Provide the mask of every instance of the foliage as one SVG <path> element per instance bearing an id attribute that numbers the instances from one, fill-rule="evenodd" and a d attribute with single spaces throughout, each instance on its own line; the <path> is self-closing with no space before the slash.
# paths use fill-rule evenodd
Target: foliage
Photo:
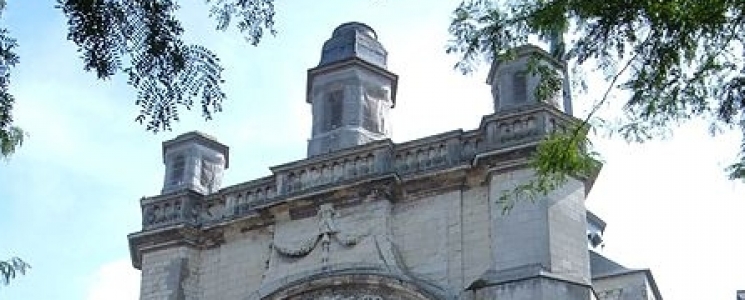
<path id="1" fill-rule="evenodd" d="M 11 279 L 13 279 L 19 275 L 25 275 L 26 271 L 32 267 L 18 257 L 14 257 L 6 261 L 0 260 L 0 280 L 4 285 L 8 285 Z"/>
<path id="2" fill-rule="evenodd" d="M 565 131 L 555 131 L 548 135 L 538 146 L 529 164 L 535 173 L 535 178 L 519 185 L 508 191 L 500 195 L 498 202 L 502 204 L 503 214 L 512 209 L 515 203 L 521 199 L 534 201 L 558 188 L 567 181 L 568 177 L 589 178 L 599 169 L 598 154 L 588 150 L 591 143 L 588 137 L 590 126 L 582 124 L 578 124 Z"/>
<path id="3" fill-rule="evenodd" d="M 163 129 L 171 129 L 171 122 L 179 119 L 178 111 L 179 105 L 191 110 L 195 98 L 199 99 L 203 117 L 209 120 L 214 112 L 219 112 L 225 96 L 222 90 L 222 68 L 216 54 L 203 46 L 186 44 L 182 37 L 184 30 L 176 15 L 179 5 L 177 0 L 59 0 L 58 6 L 68 19 L 68 38 L 76 44 L 81 52 L 85 70 L 95 72 L 99 79 L 107 79 L 121 71 L 129 76 L 129 84 L 138 90 L 136 104 L 140 106 L 140 115 L 135 119 L 141 123 L 147 120 L 147 129 L 156 132 Z M 274 13 L 273 0 L 213 0 L 210 14 L 218 20 L 216 30 L 227 30 L 234 18 L 238 18 L 236 26 L 254 46 L 258 44 L 267 28 L 273 35 Z"/>
<path id="4" fill-rule="evenodd" d="M 8 30 L 4 28 L 0 28 L 0 157 L 7 157 L 14 152 L 15 148 L 22 144 L 25 136 L 25 134 L 21 128 L 13 125 L 13 120 L 12 111 L 15 100 L 8 90 L 10 81 L 10 69 L 14 67 L 18 62 L 18 57 L 14 50 L 18 46 L 16 40 L 10 36 Z M 0 15 L 5 7 L 5 1 L 0 1 Z"/>
<path id="5" fill-rule="evenodd" d="M 122 73 L 128 75 L 128 84 L 138 91 L 135 103 L 141 109 L 136 119 L 140 123 L 146 123 L 146 130 L 157 132 L 161 130 L 170 130 L 173 121 L 178 121 L 180 108 L 191 109 L 197 100 L 204 118 L 211 119 L 214 112 L 220 112 L 222 102 L 226 96 L 223 91 L 222 67 L 218 58 L 213 52 L 203 46 L 184 43 L 183 37 L 184 29 L 176 15 L 179 8 L 179 0 L 58 0 L 57 6 L 67 18 L 68 38 L 79 47 L 84 70 L 94 72 L 99 79 L 106 80 L 117 74 Z M 225 31 L 233 25 L 243 34 L 248 42 L 256 47 L 267 32 L 274 35 L 274 0 L 205 0 L 210 6 L 209 13 L 216 21 L 216 30 Z M 0 65 L 2 69 L 0 95 L 0 155 L 7 157 L 22 143 L 26 133 L 14 124 L 11 115 L 14 99 L 8 90 L 9 70 L 19 61 L 14 49 L 18 45 L 5 28 L 0 28 Z M 0 0 L 0 13 L 5 9 L 6 0 Z"/>
<path id="6" fill-rule="evenodd" d="M 23 144 L 26 134 L 20 127 L 14 126 L 10 126 L 10 127 L 0 130 L 0 156 L 7 159 L 15 150 L 15 149 Z"/>
<path id="7" fill-rule="evenodd" d="M 596 99 L 592 110 L 580 127 L 589 126 L 599 108 L 604 105 L 611 89 L 627 90 L 631 95 L 625 103 L 621 125 L 610 128 L 611 132 L 618 133 L 629 141 L 640 142 L 654 138 L 684 121 L 699 117 L 709 118 L 714 129 L 739 128 L 745 135 L 745 66 L 742 59 L 745 43 L 745 2 L 737 0 L 610 0 L 606 1 L 580 0 L 536 0 L 510 1 L 466 0 L 455 10 L 450 30 L 452 39 L 446 51 L 462 55 L 455 67 L 465 73 L 472 72 L 483 60 L 508 59 L 509 50 L 528 42 L 529 36 L 537 36 L 562 47 L 552 47 L 552 53 L 556 58 L 577 66 L 587 65 L 608 72 L 609 86 L 602 98 Z M 590 153 L 554 153 L 563 149 L 584 149 L 571 144 L 586 139 L 580 133 L 586 131 L 576 130 L 569 132 L 577 137 L 551 137 L 545 141 L 534 160 L 540 171 L 560 179 L 563 174 L 582 173 Z M 732 179 L 745 179 L 745 142 L 739 152 L 741 158 L 727 169 Z M 577 38 L 565 43 L 563 38 L 566 34 Z M 569 143 L 562 147 L 548 146 L 553 143 Z"/>

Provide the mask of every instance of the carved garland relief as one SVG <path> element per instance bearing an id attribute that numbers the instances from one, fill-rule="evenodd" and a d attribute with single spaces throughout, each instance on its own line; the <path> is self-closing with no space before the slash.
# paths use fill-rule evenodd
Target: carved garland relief
<path id="1" fill-rule="evenodd" d="M 320 254 L 321 268 L 325 269 L 335 264 L 334 259 L 330 259 L 333 251 L 341 250 L 331 244 L 336 243 L 345 248 L 355 248 L 363 251 L 364 255 L 379 255 L 377 262 L 369 262 L 376 259 L 369 257 L 360 257 L 361 262 L 366 260 L 373 265 L 379 265 L 380 270 L 386 270 L 394 274 L 403 274 L 400 263 L 396 260 L 394 246 L 386 237 L 374 235 L 371 228 L 367 228 L 364 233 L 352 232 L 347 228 L 339 226 L 338 213 L 331 203 L 321 204 L 316 214 L 316 228 L 306 233 L 306 237 L 293 243 L 287 243 L 277 240 L 276 235 L 271 247 L 277 255 L 286 257 L 301 258 L 311 255 Z M 407 282 L 402 282 L 400 278 L 368 274 L 363 272 L 358 274 L 353 273 L 345 274 L 326 273 L 328 277 L 323 276 L 319 278 L 308 277 L 291 285 L 282 287 L 266 295 L 255 299 L 280 299 L 303 300 L 317 299 L 326 300 L 423 300 L 432 298 L 423 294 L 415 285 Z M 365 197 L 378 198 L 389 198 L 391 191 L 384 188 L 375 188 Z M 288 278 L 269 276 L 267 282 L 280 282 Z M 267 269 L 273 268 L 267 260 Z M 368 244 L 368 237 L 373 243 Z M 370 253 L 369 249 L 377 249 Z M 296 271 L 291 268 L 290 273 Z M 305 223 L 309 225 L 314 223 Z"/>
<path id="2" fill-rule="evenodd" d="M 358 234 L 343 232 L 338 229 L 335 223 L 336 212 L 331 204 L 324 204 L 320 206 L 318 214 L 318 231 L 304 240 L 296 244 L 287 245 L 274 241 L 274 247 L 280 255 L 292 257 L 302 257 L 307 255 L 315 249 L 320 243 L 322 254 L 322 261 L 324 264 L 328 263 L 330 245 L 333 240 L 346 247 L 351 247 L 359 243 L 365 237 L 370 234 L 367 232 Z"/>

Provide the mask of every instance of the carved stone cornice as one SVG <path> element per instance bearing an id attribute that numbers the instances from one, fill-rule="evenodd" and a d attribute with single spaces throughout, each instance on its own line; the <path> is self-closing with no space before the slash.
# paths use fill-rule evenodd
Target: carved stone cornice
<path id="1" fill-rule="evenodd" d="M 136 232 L 128 235 L 130 253 L 134 268 L 141 269 L 142 253 L 149 251 L 153 251 L 178 246 L 184 246 L 201 249 L 223 243 L 222 233 L 215 234 L 215 232 L 204 231 L 188 225 L 181 224 L 153 230 Z"/>
<path id="2" fill-rule="evenodd" d="M 483 117 L 479 128 L 470 131 L 456 130 L 399 144 L 386 140 L 371 143 L 273 167 L 271 176 L 224 188 L 214 194 L 206 195 L 187 190 L 142 199 L 143 230 L 130 236 L 130 244 L 135 243 L 132 256 L 138 264 L 140 252 L 160 240 L 162 244 L 173 242 L 192 244 L 201 247 L 205 246 L 198 237 L 202 234 L 174 233 L 173 228 L 190 228 L 186 232 L 208 232 L 220 237 L 220 228 L 234 224 L 243 224 L 240 228 L 254 228 L 273 224 L 276 212 L 285 211 L 293 218 L 304 218 L 315 214 L 319 205 L 330 202 L 339 207 L 356 205 L 371 195 L 383 196 L 391 201 L 419 198 L 428 194 L 461 188 L 465 185 L 484 184 L 490 174 L 528 167 L 528 162 L 538 143 L 554 130 L 566 130 L 570 124 L 578 121 L 547 104 L 538 104 Z M 597 173 L 587 178 L 578 178 L 584 182 L 587 192 L 591 188 Z M 220 238 L 210 239 L 219 242 Z"/>

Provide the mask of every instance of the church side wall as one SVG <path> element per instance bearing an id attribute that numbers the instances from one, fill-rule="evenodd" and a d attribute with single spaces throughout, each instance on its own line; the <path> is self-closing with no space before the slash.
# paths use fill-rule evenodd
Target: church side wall
<path id="1" fill-rule="evenodd" d="M 642 272 L 635 272 L 627 274 L 607 277 L 600 279 L 593 280 L 593 288 L 598 295 L 599 300 L 608 300 L 612 299 L 625 300 L 655 300 L 654 295 L 650 290 L 645 274 Z"/>
<path id="2" fill-rule="evenodd" d="M 489 191 L 488 186 L 481 186 L 468 189 L 463 192 L 461 225 L 462 229 L 462 239 L 463 259 L 462 263 L 463 277 L 461 284 L 460 289 L 464 288 L 484 273 L 489 267 L 489 262 L 494 261 L 491 252 L 491 236 L 490 223 L 491 218 L 490 214 Z"/>
<path id="3" fill-rule="evenodd" d="M 546 269 L 550 269 L 548 234 L 548 216 L 545 201 L 537 201 L 533 202 L 520 198 L 516 202 L 514 197 L 507 199 L 512 207 L 506 215 L 503 208 L 505 204 L 500 204 L 500 196 L 513 190 L 515 186 L 530 180 L 533 172 L 526 170 L 508 172 L 491 175 L 490 182 L 490 201 L 496 204 L 491 206 L 493 238 L 491 240 L 495 259 L 493 268 L 498 271 L 533 265 L 539 265 Z"/>
<path id="4" fill-rule="evenodd" d="M 586 210 L 584 204 L 584 184 L 576 179 L 569 179 L 567 183 L 543 197 L 538 197 L 534 202 L 524 198 L 510 198 L 514 205 L 506 215 L 503 211 L 503 204 L 492 205 L 493 227 L 493 245 L 495 261 L 494 270 L 505 270 L 533 265 L 540 266 L 547 271 L 589 284 L 590 271 L 588 260 L 586 229 Z M 490 198 L 493 203 L 499 203 L 501 195 L 512 190 L 516 186 L 531 179 L 532 171 L 520 170 L 511 172 L 492 175 L 490 186 Z"/>
<path id="5" fill-rule="evenodd" d="M 471 295 L 481 300 L 493 296 L 504 297 L 535 284 L 541 288 L 518 297 L 538 297 L 544 292 L 554 290 L 557 282 L 540 280 L 532 281 L 528 278 L 517 290 L 492 281 L 493 274 L 540 265 L 543 270 L 581 282 L 589 276 L 588 258 L 576 253 L 587 254 L 584 225 L 584 191 L 582 183 L 572 180 L 566 186 L 535 202 L 520 200 L 508 214 L 503 213 L 499 198 L 502 193 L 531 178 L 532 171 L 518 170 L 488 175 L 488 182 L 468 184 L 425 194 L 416 194 L 390 201 L 385 198 L 366 198 L 356 205 L 338 205 L 329 219 L 334 235 L 325 248 L 320 240 L 306 253 L 291 257 L 279 252 L 301 250 L 309 239 L 313 241 L 320 236 L 324 219 L 320 208 L 305 212 L 312 207 L 296 206 L 294 212 L 298 219 L 293 219 L 288 208 L 274 210 L 276 223 L 248 230 L 245 223 L 228 224 L 220 229 L 222 239 L 215 247 L 198 250 L 183 246 L 143 253 L 143 269 L 142 300 L 177 300 L 198 299 L 235 300 L 270 292 L 304 276 L 309 276 L 327 264 L 334 272 L 338 267 L 372 265 L 391 269 L 393 273 L 403 271 L 457 294 L 478 281 L 480 285 L 487 284 L 484 290 Z M 360 237 L 359 242 L 345 244 L 346 237 Z M 577 293 L 586 294 L 588 290 L 580 284 L 577 288 Z M 581 299 L 568 292 L 563 299 Z"/>
<path id="6" fill-rule="evenodd" d="M 183 246 L 149 252 L 143 254 L 140 300 L 176 300 L 201 299 L 199 288 L 199 252 Z"/>
<path id="7" fill-rule="evenodd" d="M 396 204 L 393 210 L 393 226 L 394 240 L 405 266 L 413 273 L 422 278 L 444 285 L 448 282 L 448 206 L 449 202 L 460 202 L 460 191 L 455 191 L 417 199 L 410 199 Z"/>
<path id="8" fill-rule="evenodd" d="M 548 208 L 549 234 L 549 243 L 551 247 L 551 271 L 557 274 L 566 275 L 589 284 L 590 278 L 589 254 L 587 250 L 586 223 L 586 210 L 584 204 L 585 193 L 583 184 L 576 180 L 571 179 L 563 187 L 551 193 L 546 201 L 550 204 Z"/>
<path id="9" fill-rule="evenodd" d="M 449 191 L 441 194 L 406 200 L 395 205 L 393 212 L 393 230 L 395 243 L 406 267 L 415 275 L 456 291 L 461 290 L 486 271 L 491 260 L 490 248 L 488 191 L 486 185 Z"/>
<path id="10" fill-rule="evenodd" d="M 204 292 L 203 299 L 222 300 L 243 299 L 247 295 L 256 290 L 260 287 L 270 249 L 271 235 L 266 227 L 241 233 L 239 229 L 229 230 L 225 236 L 227 242 L 216 248 L 203 250 L 201 254 L 202 288 Z"/>
<path id="11" fill-rule="evenodd" d="M 578 300 L 591 299 L 590 293 L 588 287 L 568 284 L 562 281 L 536 277 L 520 281 L 510 282 L 495 286 L 491 286 L 473 291 L 471 300 L 490 300 L 495 299 L 524 300 L 551 299 L 549 300 Z"/>

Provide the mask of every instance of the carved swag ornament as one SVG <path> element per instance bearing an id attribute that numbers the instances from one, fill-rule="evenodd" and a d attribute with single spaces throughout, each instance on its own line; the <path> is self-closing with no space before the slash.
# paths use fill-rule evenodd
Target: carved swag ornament
<path id="1" fill-rule="evenodd" d="M 318 213 L 318 232 L 305 240 L 293 245 L 283 245 L 275 241 L 274 246 L 278 253 L 290 257 L 302 257 L 307 255 L 315 249 L 320 243 L 322 252 L 322 263 L 328 263 L 330 245 L 333 240 L 346 247 L 351 247 L 359 243 L 365 237 L 370 233 L 356 234 L 349 234 L 338 230 L 334 220 L 336 213 L 331 204 L 324 204 L 320 206 Z"/>

